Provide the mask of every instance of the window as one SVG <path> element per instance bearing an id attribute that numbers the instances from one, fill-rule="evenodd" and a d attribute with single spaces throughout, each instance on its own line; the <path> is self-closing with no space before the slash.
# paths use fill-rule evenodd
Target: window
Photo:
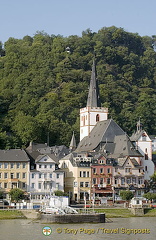
<path id="1" fill-rule="evenodd" d="M 41 189 L 41 183 L 38 183 L 38 189 Z"/>
<path id="2" fill-rule="evenodd" d="M 128 173 L 132 170 L 129 168 L 125 168 L 125 172 Z"/>
<path id="3" fill-rule="evenodd" d="M 14 173 L 11 173 L 10 176 L 12 180 L 14 177 Z"/>
<path id="4" fill-rule="evenodd" d="M 85 187 L 89 187 L 89 182 L 85 182 Z"/>
<path id="5" fill-rule="evenodd" d="M 131 183 L 131 178 L 127 178 L 127 182 L 126 180 L 127 184 L 129 184 Z"/>
<path id="6" fill-rule="evenodd" d="M 132 183 L 135 184 L 136 184 L 136 178 L 132 178 Z"/>
<path id="7" fill-rule="evenodd" d="M 80 171 L 80 177 L 82 177 L 82 171 Z"/>
<path id="8" fill-rule="evenodd" d="M 83 177 L 86 177 L 86 173 L 87 172 L 83 171 Z"/>
<path id="9" fill-rule="evenodd" d="M 26 188 L 26 183 L 24 181 L 22 184 L 22 188 Z"/>
<path id="10" fill-rule="evenodd" d="M 103 168 L 100 168 L 100 172 L 102 175 L 103 171 Z"/>
<path id="11" fill-rule="evenodd" d="M 52 164 L 50 164 L 50 168 L 52 168 Z"/>
<path id="12" fill-rule="evenodd" d="M 20 178 L 20 173 L 16 173 L 16 178 L 20 179 L 18 178 Z"/>
<path id="13" fill-rule="evenodd" d="M 122 177 L 121 180 L 121 185 L 124 185 L 125 183 L 125 178 Z"/>
<path id="14" fill-rule="evenodd" d="M 10 169 L 14 168 L 14 163 L 11 163 L 10 167 L 12 168 Z"/>
<path id="15" fill-rule="evenodd" d="M 59 174 L 57 172 L 57 178 L 59 178 Z"/>
<path id="16" fill-rule="evenodd" d="M 138 184 L 143 184 L 143 179 L 142 178 L 138 178 Z"/>
<path id="17" fill-rule="evenodd" d="M 145 160 L 148 160 L 148 156 L 147 147 L 145 150 Z"/>
<path id="18" fill-rule="evenodd" d="M 89 177 L 89 171 L 87 171 L 87 177 Z"/>
<path id="19" fill-rule="evenodd" d="M 118 179 L 116 177 L 114 180 L 115 185 L 116 184 L 118 184 Z"/>
<path id="20" fill-rule="evenodd" d="M 44 168 L 47 168 L 47 165 L 44 165 Z"/>
<path id="21" fill-rule="evenodd" d="M 103 180 L 105 179 L 101 178 L 100 179 L 100 184 L 103 184 L 104 181 Z"/>
<path id="22" fill-rule="evenodd" d="M 35 176 L 34 172 L 33 174 L 32 172 L 32 178 L 36 177 Z"/>
<path id="23" fill-rule="evenodd" d="M 74 182 L 74 187 L 77 187 L 77 182 Z"/>
<path id="24" fill-rule="evenodd" d="M 5 183 L 4 184 L 4 188 L 7 188 L 7 185 L 9 184 Z"/>
<path id="25" fill-rule="evenodd" d="M 52 178 L 52 174 L 50 172 L 49 177 L 50 178 Z"/>
<path id="26" fill-rule="evenodd" d="M 56 183 L 56 189 L 59 190 L 59 183 Z"/>
<path id="27" fill-rule="evenodd" d="M 16 168 L 20 168 L 20 163 L 16 163 Z"/>
<path id="28" fill-rule="evenodd" d="M 93 168 L 93 174 L 97 173 L 96 172 L 96 168 Z"/>
<path id="29" fill-rule="evenodd" d="M 80 182 L 80 187 L 84 187 L 84 182 Z"/>
<path id="30" fill-rule="evenodd" d="M 39 172 L 39 178 L 43 177 L 42 176 L 41 172 L 40 174 Z"/>
<path id="31" fill-rule="evenodd" d="M 115 168 L 115 172 L 118 172 L 118 168 Z"/>
<path id="32" fill-rule="evenodd" d="M 2 173 L 0 173 L 0 178 L 2 178 Z"/>
<path id="33" fill-rule="evenodd" d="M 100 117 L 98 113 L 96 116 L 96 121 L 97 123 L 100 119 Z"/>
<path id="34" fill-rule="evenodd" d="M 93 184 L 96 184 L 96 178 L 93 178 Z"/>
<path id="35" fill-rule="evenodd" d="M 107 171 L 108 175 L 110 172 L 110 168 L 108 168 Z"/>
<path id="36" fill-rule="evenodd" d="M 48 174 L 44 173 L 44 179 L 47 179 L 47 175 Z"/>
<path id="37" fill-rule="evenodd" d="M 145 166 L 145 171 L 147 171 L 147 166 Z"/>
<path id="38" fill-rule="evenodd" d="M 8 163 L 4 163 L 4 167 L 5 169 L 8 168 Z"/>
<path id="39" fill-rule="evenodd" d="M 22 176 L 24 178 L 26 178 L 26 173 L 23 173 Z"/>
<path id="40" fill-rule="evenodd" d="M 8 173 L 4 173 L 4 177 L 5 179 L 8 178 Z"/>
<path id="41" fill-rule="evenodd" d="M 35 188 L 35 183 L 32 183 L 31 188 L 35 189 L 33 188 Z"/>
<path id="42" fill-rule="evenodd" d="M 0 168 L 2 168 L 2 163 L 0 163 Z"/>
<path id="43" fill-rule="evenodd" d="M 23 163 L 23 168 L 26 168 L 26 163 Z"/>
<path id="44" fill-rule="evenodd" d="M 39 168 L 41 168 L 41 164 L 39 164 Z"/>
<path id="45" fill-rule="evenodd" d="M 110 178 L 107 178 L 107 184 L 110 184 L 111 183 Z"/>

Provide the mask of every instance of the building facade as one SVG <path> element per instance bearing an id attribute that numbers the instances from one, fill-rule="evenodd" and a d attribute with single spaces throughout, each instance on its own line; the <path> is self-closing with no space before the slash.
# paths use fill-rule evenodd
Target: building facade
<path id="1" fill-rule="evenodd" d="M 0 189 L 4 192 L 5 196 L 6 199 L 10 199 L 8 194 L 11 189 L 15 188 L 19 188 L 26 192 L 28 191 L 29 187 L 29 182 L 30 164 L 30 160 L 25 151 L 20 149 L 12 149 L 8 150 L 0 150 Z"/>

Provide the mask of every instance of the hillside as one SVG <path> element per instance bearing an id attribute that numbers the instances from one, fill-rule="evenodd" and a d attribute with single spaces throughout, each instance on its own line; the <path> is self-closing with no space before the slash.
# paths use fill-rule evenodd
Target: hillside
<path id="1" fill-rule="evenodd" d="M 39 142 L 47 142 L 47 136 L 49 132 L 50 145 L 60 144 L 64 144 L 68 146 L 72 135 L 72 131 L 74 131 L 78 142 L 79 138 L 79 109 L 85 106 L 86 102 L 91 71 L 91 67 L 94 54 L 96 55 L 97 71 L 102 105 L 109 108 L 109 117 L 112 117 L 130 136 L 136 128 L 136 123 L 140 117 L 144 128 L 149 134 L 156 135 L 156 54 L 154 47 L 156 36 L 148 37 L 149 36 L 142 37 L 137 34 L 127 32 L 123 29 L 112 26 L 108 28 L 102 28 L 96 33 L 88 29 L 82 33 L 82 36 L 72 36 L 66 37 L 54 35 L 50 36 L 43 32 L 37 32 L 33 37 L 25 36 L 21 39 L 10 38 L 4 43 L 4 49 L 0 43 L 0 149 L 9 148 L 22 147 L 26 146 L 32 140 Z"/>

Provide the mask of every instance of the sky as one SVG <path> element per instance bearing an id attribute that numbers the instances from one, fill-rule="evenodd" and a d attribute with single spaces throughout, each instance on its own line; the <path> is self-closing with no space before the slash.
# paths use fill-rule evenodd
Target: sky
<path id="1" fill-rule="evenodd" d="M 33 37 L 37 31 L 43 31 L 50 35 L 61 35 L 65 37 L 72 35 L 76 35 L 81 36 L 83 31 L 89 28 L 93 32 L 98 32 L 101 28 L 113 26 L 120 27 L 129 32 L 136 33 L 142 36 L 149 36 L 156 35 L 155 23 L 156 15 L 156 0 L 0 0 L 0 24 L 1 22 L 0 31 L 0 40 L 3 44 L 11 37 L 21 39 L 27 35 Z"/>

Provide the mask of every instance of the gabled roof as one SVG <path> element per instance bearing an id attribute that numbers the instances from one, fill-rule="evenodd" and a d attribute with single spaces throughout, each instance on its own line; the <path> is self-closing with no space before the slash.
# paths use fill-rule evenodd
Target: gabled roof
<path id="1" fill-rule="evenodd" d="M 30 161 L 29 157 L 28 156 L 24 150 L 18 149 L 11 149 L 7 150 L 0 150 L 0 161 Z"/>
<path id="2" fill-rule="evenodd" d="M 43 155 L 39 155 L 36 159 L 35 162 L 37 163 L 41 161 L 43 158 L 47 156 L 51 159 L 50 162 L 53 162 L 58 164 L 58 160 L 55 156 L 54 154 L 41 154 Z M 47 163 L 46 161 L 45 163 Z M 49 163 L 49 162 L 48 161 L 48 163 Z"/>
<path id="3" fill-rule="evenodd" d="M 81 140 L 76 150 L 76 152 L 87 151 L 91 151 L 97 148 L 100 143 L 113 143 L 114 141 L 115 136 L 125 134 L 124 132 L 114 120 L 110 119 L 102 121 L 98 122 L 97 122 L 96 126 L 93 128 L 89 136 L 86 137 Z"/>
<path id="4" fill-rule="evenodd" d="M 135 141 L 134 142 L 138 141 L 144 132 L 144 130 L 139 130 L 141 131 L 135 131 L 137 132 L 133 133 L 131 137 L 130 136 L 131 141 Z"/>

